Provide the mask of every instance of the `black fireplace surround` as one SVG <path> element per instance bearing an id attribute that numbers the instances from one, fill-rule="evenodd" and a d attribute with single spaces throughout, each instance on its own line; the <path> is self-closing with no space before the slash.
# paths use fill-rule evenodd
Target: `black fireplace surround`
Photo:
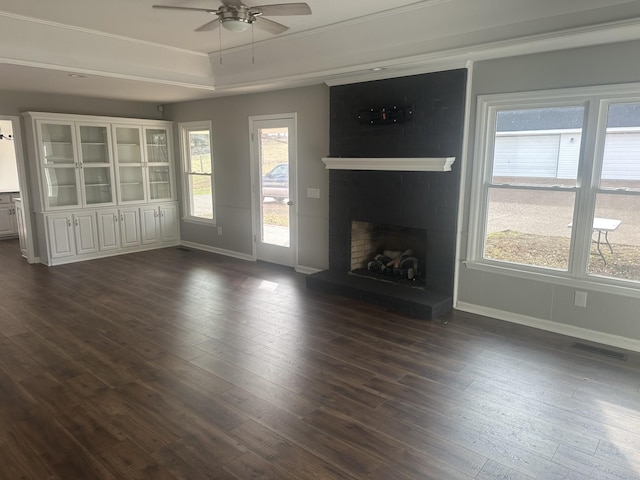
<path id="1" fill-rule="evenodd" d="M 330 157 L 360 158 L 456 157 L 451 172 L 426 172 L 331 170 L 329 188 L 329 270 L 308 276 L 307 283 L 309 288 L 371 301 L 383 307 L 421 318 L 432 319 L 452 309 L 457 213 L 460 182 L 460 159 L 462 146 L 467 69 L 448 71 L 334 87 L 330 90 Z M 426 230 L 426 266 L 423 277 L 427 290 L 408 288 L 349 274 L 351 257 L 351 221 L 358 221 Z M 359 121 L 357 112 L 381 105 L 411 105 L 413 112 L 411 120 L 401 124 L 366 125 Z"/>

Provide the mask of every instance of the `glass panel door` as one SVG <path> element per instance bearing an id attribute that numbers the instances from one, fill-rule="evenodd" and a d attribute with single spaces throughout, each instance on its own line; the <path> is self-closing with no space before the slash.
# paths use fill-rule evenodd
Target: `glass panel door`
<path id="1" fill-rule="evenodd" d="M 252 148 L 251 152 L 255 175 L 255 224 L 256 255 L 258 259 L 278 264 L 291 266 L 295 265 L 295 207 L 293 201 L 295 197 L 295 165 L 296 145 L 295 114 L 273 116 L 251 117 Z"/>
<path id="2" fill-rule="evenodd" d="M 261 242 L 284 247 L 290 247 L 290 223 L 288 202 L 290 197 L 289 188 L 289 144 L 288 140 L 289 134 L 287 127 L 279 127 L 275 128 L 259 128 L 259 169 L 261 173 L 260 193 L 261 197 Z"/>
<path id="3" fill-rule="evenodd" d="M 114 126 L 115 138 L 115 150 L 117 165 L 119 200 L 124 203 L 137 202 L 142 202 L 146 200 L 144 166 L 142 154 L 141 127 L 118 126 Z"/>
<path id="4" fill-rule="evenodd" d="M 165 166 L 148 166 L 149 189 L 150 199 L 153 200 L 162 200 L 171 198 L 170 179 L 169 165 Z"/>
<path id="5" fill-rule="evenodd" d="M 52 123 L 39 122 L 41 138 L 41 154 L 43 165 L 43 170 L 46 207 L 53 207 L 74 206 L 80 204 L 79 198 L 77 162 L 74 150 L 74 137 L 72 124 Z"/>
<path id="6" fill-rule="evenodd" d="M 112 177 L 112 168 L 110 160 L 109 128 L 105 125 L 79 125 L 81 178 L 83 182 L 85 205 L 114 204 L 114 191 Z"/>
<path id="7" fill-rule="evenodd" d="M 172 197 L 169 158 L 168 130 L 163 128 L 145 128 L 145 141 L 148 166 L 148 188 L 150 200 L 170 200 Z"/>

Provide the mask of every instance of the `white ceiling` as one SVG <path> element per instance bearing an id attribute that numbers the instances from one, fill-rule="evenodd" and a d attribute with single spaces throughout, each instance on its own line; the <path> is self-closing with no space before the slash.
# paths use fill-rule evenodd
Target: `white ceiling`
<path id="1" fill-rule="evenodd" d="M 210 32 L 194 32 L 196 28 L 212 19 L 211 15 L 199 12 L 152 9 L 153 4 L 209 8 L 217 8 L 221 3 L 217 0 L 0 0 L 0 86 L 3 90 L 38 91 L 165 103 L 323 82 L 336 83 L 400 75 L 464 65 L 467 60 L 640 38 L 640 1 L 622 0 L 346 0 L 307 0 L 314 14 L 308 16 L 270 17 L 291 27 L 285 34 L 274 36 L 257 29 L 253 32 L 232 33 L 222 29 Z M 248 6 L 260 5 L 260 0 L 246 0 Z M 291 3 L 287 0 L 270 0 L 266 3 Z M 383 71 L 373 72 L 373 67 L 384 67 Z"/>

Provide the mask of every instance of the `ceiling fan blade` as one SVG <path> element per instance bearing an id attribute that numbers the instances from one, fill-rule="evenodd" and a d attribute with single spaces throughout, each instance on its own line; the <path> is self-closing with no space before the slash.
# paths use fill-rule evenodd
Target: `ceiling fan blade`
<path id="1" fill-rule="evenodd" d="M 289 27 L 274 21 L 268 19 L 263 17 L 257 17 L 255 23 L 256 27 L 273 34 L 280 34 L 286 31 Z"/>
<path id="2" fill-rule="evenodd" d="M 310 6 L 306 3 L 292 3 L 288 4 L 276 4 L 251 7 L 250 10 L 260 10 L 264 16 L 279 16 L 302 15 L 310 15 L 312 12 Z"/>
<path id="3" fill-rule="evenodd" d="M 192 7 L 173 6 L 161 5 L 153 5 L 152 8 L 162 9 L 181 10 L 194 11 L 205 12 L 213 14 L 215 14 L 219 11 L 215 9 L 198 8 Z"/>
<path id="4" fill-rule="evenodd" d="M 195 28 L 195 32 L 210 31 L 214 29 L 219 26 L 219 18 L 217 18 L 213 20 L 202 25 L 196 29 Z"/>

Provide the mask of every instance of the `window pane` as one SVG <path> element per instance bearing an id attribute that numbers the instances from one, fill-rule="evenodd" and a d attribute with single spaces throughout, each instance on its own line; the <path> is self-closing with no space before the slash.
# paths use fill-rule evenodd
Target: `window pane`
<path id="1" fill-rule="evenodd" d="M 204 131 L 190 131 L 188 135 L 189 141 L 189 160 L 190 164 L 188 168 L 191 173 L 211 173 L 211 162 L 210 139 L 210 132 L 206 130 Z"/>
<path id="2" fill-rule="evenodd" d="M 213 219 L 212 184 L 212 177 L 203 175 L 189 175 L 190 198 L 191 212 L 191 216 L 200 218 Z"/>
<path id="3" fill-rule="evenodd" d="M 573 192 L 504 189 L 490 188 L 489 193 L 484 258 L 534 266 L 564 270 L 568 270 L 571 230 L 569 226 L 572 221 L 575 196 Z"/>
<path id="4" fill-rule="evenodd" d="M 492 183 L 497 184 L 539 185 L 549 186 L 554 185 L 575 186 L 579 160 L 584 110 L 583 106 L 571 106 L 508 110 L 497 112 L 496 131 L 493 160 Z"/>
<path id="5" fill-rule="evenodd" d="M 608 277 L 640 281 L 640 196 L 635 195 L 597 194 L 591 253 L 589 264 L 589 273 Z"/>
<path id="6" fill-rule="evenodd" d="M 600 186 L 604 188 L 625 188 L 640 191 L 640 103 L 619 103 L 610 105 L 608 110 L 606 135 Z"/>

